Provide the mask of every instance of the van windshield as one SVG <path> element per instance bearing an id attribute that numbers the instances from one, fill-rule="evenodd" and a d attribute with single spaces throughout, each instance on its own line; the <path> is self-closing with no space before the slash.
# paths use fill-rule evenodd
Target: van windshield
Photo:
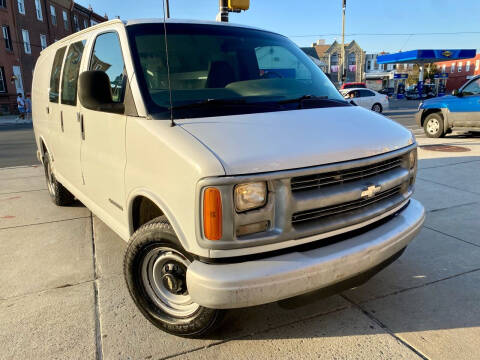
<path id="1" fill-rule="evenodd" d="M 170 80 L 168 75 L 166 49 L 163 23 L 129 25 L 127 29 L 138 81 L 149 112 L 156 118 L 169 118 L 171 109 L 175 119 L 287 110 L 302 108 L 341 106 L 349 106 L 331 82 L 311 59 L 292 42 L 285 37 L 265 31 L 230 26 L 166 23 Z M 169 80 L 172 98 L 170 103 Z"/>

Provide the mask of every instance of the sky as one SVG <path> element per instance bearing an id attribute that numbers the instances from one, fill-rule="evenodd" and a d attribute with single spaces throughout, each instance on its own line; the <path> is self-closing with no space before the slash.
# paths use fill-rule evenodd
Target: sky
<path id="1" fill-rule="evenodd" d="M 480 50 L 480 0 L 347 0 L 345 42 L 354 40 L 368 53 L 377 53 L 382 51 L 393 52 L 417 49 L 444 49 L 467 48 Z M 230 22 L 254 26 L 280 33 L 289 37 L 300 46 L 309 46 L 318 39 L 325 39 L 327 44 L 336 40 L 341 42 L 341 29 L 342 23 L 341 10 L 342 0 L 250 0 L 250 9 L 239 14 L 230 13 Z M 162 0 L 75 0 L 87 8 L 90 4 L 96 12 L 102 15 L 106 13 L 110 19 L 119 16 L 123 20 L 142 18 L 163 18 Z M 170 0 L 171 18 L 203 20 L 214 20 L 218 12 L 218 0 Z"/>

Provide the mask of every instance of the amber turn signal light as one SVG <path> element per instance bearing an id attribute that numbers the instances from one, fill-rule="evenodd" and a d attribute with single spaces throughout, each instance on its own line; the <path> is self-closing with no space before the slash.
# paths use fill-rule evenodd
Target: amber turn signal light
<path id="1" fill-rule="evenodd" d="M 204 234 L 207 239 L 212 240 L 220 240 L 222 236 L 222 204 L 220 191 L 215 188 L 212 187 L 205 189 L 204 193 L 203 204 L 203 220 Z"/>

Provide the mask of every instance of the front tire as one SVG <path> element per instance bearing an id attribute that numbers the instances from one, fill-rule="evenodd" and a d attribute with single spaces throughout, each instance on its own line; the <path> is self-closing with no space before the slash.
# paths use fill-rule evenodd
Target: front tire
<path id="1" fill-rule="evenodd" d="M 59 182 L 56 179 L 51 166 L 51 160 L 48 152 L 45 152 L 43 160 L 48 192 L 52 201 L 52 202 L 58 206 L 66 206 L 72 204 L 74 201 L 74 196 Z"/>
<path id="2" fill-rule="evenodd" d="M 376 103 L 372 106 L 372 111 L 379 113 L 382 113 L 383 109 L 381 105 L 382 104 Z"/>
<path id="3" fill-rule="evenodd" d="M 158 328 L 174 335 L 185 337 L 201 337 L 212 331 L 220 322 L 225 311 L 202 307 L 192 301 L 189 295 L 186 280 L 186 271 L 192 259 L 191 255 L 184 251 L 179 242 L 172 227 L 163 215 L 143 225 L 132 235 L 124 257 L 124 276 L 131 296 L 138 308 L 147 319 Z"/>
<path id="4" fill-rule="evenodd" d="M 424 122 L 424 131 L 427 137 L 434 138 L 439 138 L 444 136 L 445 135 L 443 123 L 443 119 L 440 114 L 436 113 L 432 113 L 427 116 Z"/>

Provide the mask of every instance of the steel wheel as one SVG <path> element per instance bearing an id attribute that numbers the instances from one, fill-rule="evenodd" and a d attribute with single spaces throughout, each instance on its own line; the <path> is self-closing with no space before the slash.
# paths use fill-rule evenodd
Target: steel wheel
<path id="1" fill-rule="evenodd" d="M 174 249 L 165 246 L 161 246 L 149 250 L 143 259 L 141 267 L 141 277 L 144 288 L 150 299 L 161 309 L 166 313 L 175 317 L 187 317 L 192 315 L 198 310 L 200 306 L 192 301 L 186 286 L 186 272 L 190 261 L 184 257 L 181 253 Z"/>

